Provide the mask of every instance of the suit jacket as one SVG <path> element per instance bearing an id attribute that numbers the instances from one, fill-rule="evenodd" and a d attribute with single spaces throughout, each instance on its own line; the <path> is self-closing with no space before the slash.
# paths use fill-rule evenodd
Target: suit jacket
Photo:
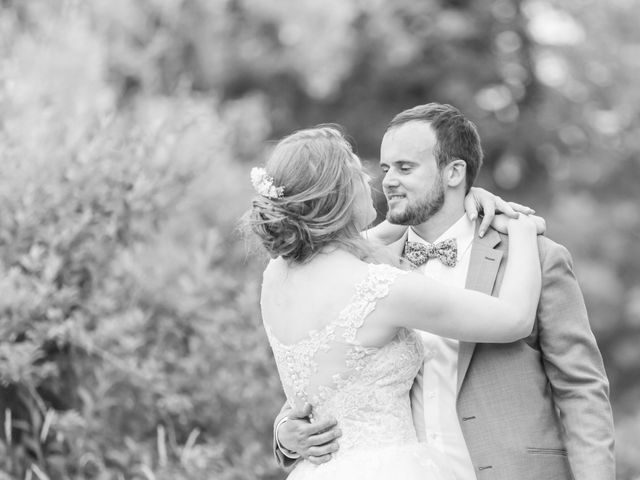
<path id="1" fill-rule="evenodd" d="M 459 350 L 457 410 L 463 434 L 478 478 L 500 480 L 615 480 L 613 447 L 614 441 L 612 416 L 608 396 L 608 384 L 601 356 L 590 328 L 582 295 L 573 272 L 571 257 L 567 249 L 543 236 L 538 241 L 542 271 L 542 289 L 533 331 L 527 338 L 508 344 L 480 344 L 461 342 Z M 473 243 L 466 287 L 495 296 L 499 292 L 508 254 L 508 237 L 490 228 L 482 239 L 476 235 Z M 401 253 L 407 235 L 390 246 Z M 291 463 L 275 448 L 276 456 L 284 467 Z M 285 405 L 276 422 L 289 411 Z"/>

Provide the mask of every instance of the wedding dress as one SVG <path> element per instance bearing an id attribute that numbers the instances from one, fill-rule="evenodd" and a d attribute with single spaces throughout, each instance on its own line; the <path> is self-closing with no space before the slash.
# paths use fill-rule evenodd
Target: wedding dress
<path id="1" fill-rule="evenodd" d="M 423 361 L 423 347 L 419 336 L 414 331 L 402 328 L 392 340 L 381 347 L 365 347 L 357 339 L 357 333 L 375 307 L 378 300 L 386 296 L 395 279 L 406 272 L 387 265 L 370 265 L 365 279 L 355 285 L 355 294 L 336 319 L 327 323 L 324 328 L 312 331 L 302 340 L 292 344 L 284 344 L 279 341 L 265 321 L 265 327 L 289 405 L 301 406 L 306 402 L 313 406 L 313 420 L 317 421 L 327 416 L 335 417 L 342 432 L 339 442 L 340 448 L 327 463 L 316 465 L 304 460 L 297 463 L 287 480 L 358 479 L 449 480 L 442 459 L 437 452 L 423 443 L 418 443 L 412 419 L 409 391 Z"/>

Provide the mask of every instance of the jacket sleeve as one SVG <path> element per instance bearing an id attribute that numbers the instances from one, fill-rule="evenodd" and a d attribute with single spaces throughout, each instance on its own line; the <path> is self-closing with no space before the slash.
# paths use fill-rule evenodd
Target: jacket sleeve
<path id="1" fill-rule="evenodd" d="M 292 408 L 286 401 L 280 412 L 277 416 L 274 422 L 273 429 L 273 450 L 275 458 L 279 466 L 285 470 L 285 471 L 289 471 L 294 464 L 299 460 L 297 459 L 291 458 L 285 455 L 279 447 L 276 435 L 277 431 L 277 428 L 282 420 L 287 417 Z"/>
<path id="2" fill-rule="evenodd" d="M 569 461 L 574 477 L 578 480 L 615 480 L 613 419 L 609 399 L 609 386 L 601 355 L 590 327 L 582 294 L 574 274 L 571 256 L 565 247 L 544 238 L 542 248 L 542 291 L 538 309 L 539 339 L 545 370 L 550 382 L 555 403 L 558 408 L 565 434 Z"/>

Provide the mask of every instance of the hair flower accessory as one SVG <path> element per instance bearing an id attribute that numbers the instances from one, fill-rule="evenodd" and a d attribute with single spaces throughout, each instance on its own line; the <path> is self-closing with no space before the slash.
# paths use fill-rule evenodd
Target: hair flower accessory
<path id="1" fill-rule="evenodd" d="M 282 198 L 284 195 L 284 186 L 275 187 L 273 183 L 273 178 L 267 174 L 264 168 L 253 167 L 250 174 L 252 184 L 257 193 L 270 199 Z"/>

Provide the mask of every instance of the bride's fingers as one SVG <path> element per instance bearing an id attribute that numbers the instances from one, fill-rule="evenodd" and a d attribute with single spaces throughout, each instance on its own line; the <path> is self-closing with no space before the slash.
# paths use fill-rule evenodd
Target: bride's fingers
<path id="1" fill-rule="evenodd" d="M 470 221 L 474 221 L 478 215 L 478 209 L 476 201 L 473 195 L 467 195 L 464 200 L 464 207 L 467 215 Z"/>
<path id="2" fill-rule="evenodd" d="M 514 202 L 508 202 L 508 204 L 514 211 L 528 215 L 534 214 L 535 210 L 527 206 Z"/>
<path id="3" fill-rule="evenodd" d="M 501 233 L 506 234 L 508 233 L 508 228 L 509 218 L 505 215 L 497 214 L 491 224 L 494 229 Z"/>
<path id="4" fill-rule="evenodd" d="M 483 237 L 487 229 L 493 220 L 495 216 L 495 208 L 493 204 L 488 204 L 484 206 L 484 217 L 480 225 L 479 230 L 479 237 Z"/>
<path id="5" fill-rule="evenodd" d="M 511 218 L 518 218 L 518 211 L 513 206 L 511 202 L 507 202 L 500 197 L 496 195 L 494 199 L 495 203 L 495 210 L 501 213 L 506 215 Z M 524 213 L 526 212 L 521 212 Z"/>

